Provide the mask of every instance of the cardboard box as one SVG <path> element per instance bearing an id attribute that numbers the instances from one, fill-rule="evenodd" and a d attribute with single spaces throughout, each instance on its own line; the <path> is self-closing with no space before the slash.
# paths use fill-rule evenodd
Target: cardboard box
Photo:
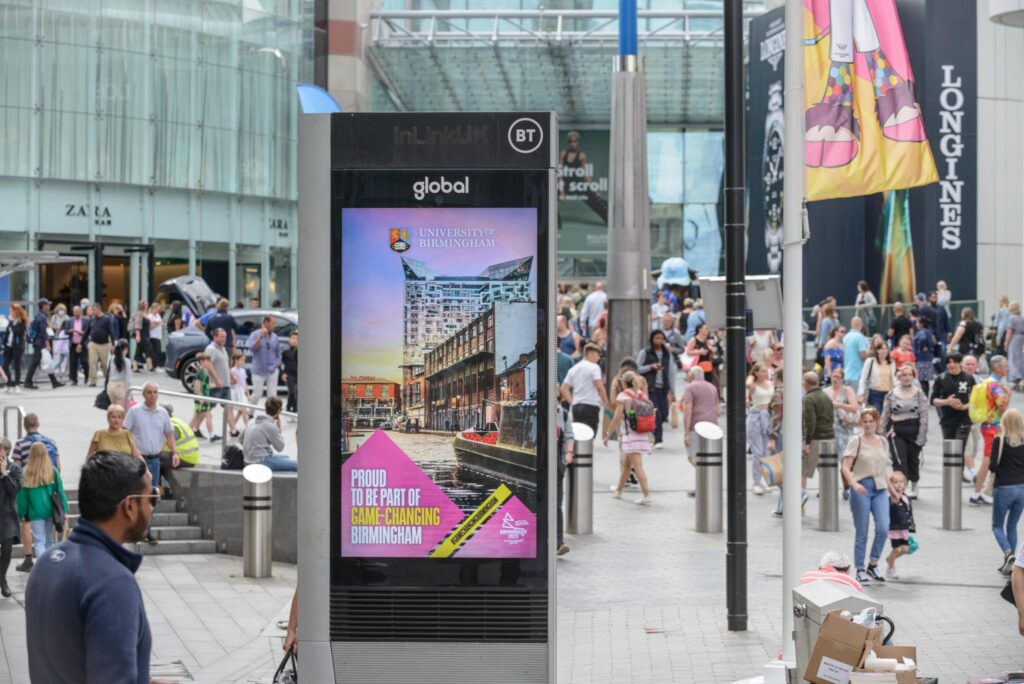
<path id="1" fill-rule="evenodd" d="M 813 684 L 847 684 L 855 669 L 862 664 L 866 651 L 881 643 L 882 629 L 879 625 L 869 629 L 842 618 L 839 611 L 833 611 L 827 615 L 823 623 L 803 677 Z"/>

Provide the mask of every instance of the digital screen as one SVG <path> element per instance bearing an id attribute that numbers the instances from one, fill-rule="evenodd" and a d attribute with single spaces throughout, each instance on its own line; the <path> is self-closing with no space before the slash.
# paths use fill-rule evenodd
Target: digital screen
<path id="1" fill-rule="evenodd" d="M 419 558 L 532 559 L 538 556 L 538 441 L 537 276 L 538 212 L 536 208 L 358 208 L 341 208 L 341 387 L 338 396 L 345 452 L 340 475 L 341 555 L 346 558 Z M 437 192 L 430 183 L 449 182 L 451 193 L 469 192 L 470 178 L 423 179 L 423 193 Z"/>

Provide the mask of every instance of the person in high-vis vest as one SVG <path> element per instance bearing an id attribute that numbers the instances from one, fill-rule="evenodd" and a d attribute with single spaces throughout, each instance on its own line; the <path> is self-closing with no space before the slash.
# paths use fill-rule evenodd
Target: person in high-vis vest
<path id="1" fill-rule="evenodd" d="M 187 423 L 173 415 L 173 406 L 166 403 L 163 407 L 169 415 L 173 431 L 180 463 L 178 467 L 183 468 L 190 468 L 199 464 L 199 442 L 194 432 Z M 170 450 L 166 445 L 162 452 L 161 467 L 170 469 L 171 465 Z"/>

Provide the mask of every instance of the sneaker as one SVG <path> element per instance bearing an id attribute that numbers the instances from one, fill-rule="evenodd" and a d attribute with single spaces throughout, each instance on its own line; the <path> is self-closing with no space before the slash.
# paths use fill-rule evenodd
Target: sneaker
<path id="1" fill-rule="evenodd" d="M 649 505 L 653 502 L 650 496 L 641 496 L 640 498 L 636 499 L 634 503 L 638 505 Z"/>
<path id="2" fill-rule="evenodd" d="M 754 484 L 752 490 L 753 494 L 760 496 L 765 494 L 767 490 L 760 484 Z"/>
<path id="3" fill-rule="evenodd" d="M 992 506 L 992 499 L 983 494 L 979 493 L 971 496 L 969 500 L 969 504 L 973 506 Z"/>
<path id="4" fill-rule="evenodd" d="M 219 435 L 211 434 L 209 438 L 209 442 L 211 443 L 215 443 L 221 440 L 223 438 Z"/>
<path id="5" fill-rule="evenodd" d="M 194 429 L 194 434 L 197 438 L 201 439 L 205 439 L 206 437 L 202 432 L 200 429 L 196 429 L 195 431 Z"/>
<path id="6" fill-rule="evenodd" d="M 156 545 L 160 542 L 151 532 L 147 532 L 145 540 L 149 545 Z"/>
<path id="7" fill-rule="evenodd" d="M 53 383 L 52 384 L 52 388 L 55 389 L 66 386 L 65 385 L 65 383 L 58 381 Z"/>
<path id="8" fill-rule="evenodd" d="M 14 391 L 16 394 L 20 394 L 22 393 L 22 389 L 21 386 L 15 386 Z"/>
<path id="9" fill-rule="evenodd" d="M 621 499 L 622 493 L 623 492 L 616 487 L 614 485 L 609 488 L 611 489 L 613 498 L 617 499 Z"/>
<path id="10" fill-rule="evenodd" d="M 664 446 L 662 442 L 658 442 L 653 445 L 653 449 L 658 450 L 660 450 L 664 448 Z"/>
<path id="11" fill-rule="evenodd" d="M 557 552 L 557 556 L 563 556 L 569 553 L 571 549 L 567 544 L 563 543 L 558 546 Z"/>
<path id="12" fill-rule="evenodd" d="M 869 565 L 867 569 L 867 575 L 876 583 L 880 584 L 884 584 L 886 580 L 878 570 L 877 566 L 873 565 Z"/>
<path id="13" fill-rule="evenodd" d="M 39 389 L 38 385 L 26 383 L 25 382 L 24 387 L 27 389 L 31 389 L 35 390 Z"/>
<path id="14" fill-rule="evenodd" d="M 969 469 L 965 468 L 962 475 L 962 481 L 969 484 L 973 484 L 974 480 Z"/>
<path id="15" fill-rule="evenodd" d="M 910 482 L 908 488 L 907 494 L 910 499 L 914 500 L 918 498 L 918 487 L 916 482 Z"/>
<path id="16" fill-rule="evenodd" d="M 629 477 L 627 481 L 627 485 L 632 486 L 638 486 L 639 483 L 634 473 L 631 471 Z"/>
<path id="17" fill-rule="evenodd" d="M 687 490 L 687 496 L 690 498 L 695 498 L 696 494 L 696 490 Z"/>
<path id="18" fill-rule="evenodd" d="M 1006 555 L 1003 565 L 999 569 L 1000 574 L 1011 576 L 1015 561 L 1015 556 L 1011 553 Z"/>
<path id="19" fill-rule="evenodd" d="M 783 517 L 783 512 L 784 511 L 776 509 L 778 510 L 773 511 L 773 515 L 777 517 Z"/>
<path id="20" fill-rule="evenodd" d="M 894 568 L 888 568 L 885 576 L 887 580 L 895 581 L 898 580 L 898 576 L 897 576 Z"/>
<path id="21" fill-rule="evenodd" d="M 856 572 L 856 578 L 857 582 L 863 586 L 867 586 L 871 584 L 872 577 L 862 568 L 858 568 Z"/>
<path id="22" fill-rule="evenodd" d="M 236 438 L 239 437 L 240 433 L 237 429 L 232 429 L 229 433 L 232 438 Z"/>
<path id="23" fill-rule="evenodd" d="M 29 572 L 33 568 L 34 564 L 33 558 L 29 556 L 25 557 L 22 563 L 16 566 L 16 570 L 20 572 Z"/>
<path id="24" fill-rule="evenodd" d="M 809 495 L 807 493 L 803 493 L 801 503 L 801 508 L 803 509 L 806 505 L 809 499 Z"/>

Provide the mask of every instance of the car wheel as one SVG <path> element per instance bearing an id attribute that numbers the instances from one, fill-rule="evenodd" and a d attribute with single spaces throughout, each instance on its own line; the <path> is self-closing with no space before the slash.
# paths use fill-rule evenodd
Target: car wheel
<path id="1" fill-rule="evenodd" d="M 181 381 L 184 388 L 187 393 L 194 393 L 195 389 L 195 381 L 198 368 L 198 364 L 194 356 L 183 363 L 181 374 Z"/>

